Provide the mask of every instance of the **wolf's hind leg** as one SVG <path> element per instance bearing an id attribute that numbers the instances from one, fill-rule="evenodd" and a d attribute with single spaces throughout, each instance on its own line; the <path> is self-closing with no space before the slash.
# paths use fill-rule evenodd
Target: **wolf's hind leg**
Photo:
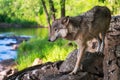
<path id="1" fill-rule="evenodd" d="M 102 42 L 99 36 L 97 38 L 98 42 L 98 46 L 97 47 L 96 52 L 100 52 L 101 44 Z"/>
<path id="2" fill-rule="evenodd" d="M 106 34 L 102 33 L 102 41 L 101 45 L 100 52 L 103 53 L 105 44 L 105 35 Z"/>

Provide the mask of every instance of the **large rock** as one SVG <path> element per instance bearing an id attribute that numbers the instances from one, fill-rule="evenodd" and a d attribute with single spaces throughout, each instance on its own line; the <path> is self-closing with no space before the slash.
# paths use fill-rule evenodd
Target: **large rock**
<path id="1" fill-rule="evenodd" d="M 92 53 L 86 52 L 84 55 L 84 56 L 81 63 L 82 64 L 79 69 L 79 72 L 82 68 L 82 71 L 88 72 L 94 74 L 101 76 L 103 76 L 102 71 L 103 73 L 103 69 L 100 67 L 104 66 L 102 65 L 103 59 L 104 58 L 103 55 L 100 55 L 96 53 Z M 60 67 L 59 71 L 62 72 L 69 72 L 73 70 L 74 69 L 77 58 L 77 50 L 75 50 L 69 54 L 67 58 L 62 64 Z"/>
<path id="2" fill-rule="evenodd" d="M 16 79 L 21 80 L 19 79 L 26 80 L 32 80 L 30 79 L 37 80 L 90 80 L 101 79 L 103 77 L 103 73 L 101 72 L 103 72 L 102 67 L 103 56 L 99 56 L 95 53 L 91 54 L 87 52 L 85 55 L 85 56 L 82 62 L 83 66 L 83 71 L 79 71 L 76 75 L 72 75 L 68 74 L 69 72 L 73 70 L 76 60 L 77 52 L 77 50 L 75 50 L 69 54 L 66 61 L 60 61 L 52 63 L 50 62 L 43 64 L 31 67 L 23 70 L 7 78 L 7 80 L 14 80 Z"/>
<path id="3" fill-rule="evenodd" d="M 106 44 L 104 54 L 105 55 L 103 63 L 104 75 L 104 79 L 102 80 L 120 80 L 120 16 L 115 16 L 117 17 L 113 17 L 111 21 L 110 28 L 109 32 L 107 33 L 106 40 Z"/>

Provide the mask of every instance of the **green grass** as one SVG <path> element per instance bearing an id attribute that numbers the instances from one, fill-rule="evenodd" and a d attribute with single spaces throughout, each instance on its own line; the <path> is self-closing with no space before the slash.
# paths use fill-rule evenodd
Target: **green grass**
<path id="1" fill-rule="evenodd" d="M 66 43 L 67 45 L 67 41 L 63 40 L 61 40 L 61 39 L 53 43 L 52 42 L 48 42 L 47 39 L 48 38 L 44 38 L 40 39 L 42 38 L 38 38 L 36 39 L 32 39 L 28 42 L 25 42 L 20 45 L 18 56 L 17 61 L 19 65 L 18 64 L 18 69 L 20 70 L 25 68 L 26 67 L 31 66 L 35 58 L 39 58 L 44 62 L 46 62 L 51 61 L 51 62 L 59 60 L 64 60 L 70 51 L 72 51 L 73 47 L 65 46 Z"/>
<path id="2" fill-rule="evenodd" d="M 67 47 L 67 48 L 66 50 L 63 46 L 62 48 L 56 45 L 53 47 L 54 48 L 49 51 L 48 50 L 48 54 L 47 52 L 45 56 L 43 59 L 44 62 L 51 61 L 53 61 L 64 60 L 68 54 L 72 49 L 73 48 Z M 68 48 L 69 48 L 69 49 L 68 50 Z"/>

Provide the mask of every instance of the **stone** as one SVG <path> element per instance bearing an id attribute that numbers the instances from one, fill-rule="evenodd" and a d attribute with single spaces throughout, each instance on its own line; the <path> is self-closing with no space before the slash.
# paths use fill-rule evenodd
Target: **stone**
<path id="1" fill-rule="evenodd" d="M 42 60 L 38 58 L 37 58 L 33 61 L 32 66 L 34 66 L 40 64 L 42 64 Z"/>
<path id="2" fill-rule="evenodd" d="M 14 67 L 18 64 L 12 59 L 7 59 L 9 60 L 4 60 L 0 62 L 0 80 L 3 80 L 7 77 L 17 72 L 18 70 Z"/>

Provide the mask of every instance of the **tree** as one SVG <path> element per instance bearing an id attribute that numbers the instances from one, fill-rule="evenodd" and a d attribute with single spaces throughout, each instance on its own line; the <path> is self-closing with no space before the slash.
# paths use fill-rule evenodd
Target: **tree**
<path id="1" fill-rule="evenodd" d="M 60 0 L 61 10 L 61 17 L 64 17 L 65 15 L 65 0 Z"/>
<path id="2" fill-rule="evenodd" d="M 50 26 L 50 22 L 51 18 L 53 22 L 54 21 L 56 17 L 55 15 L 56 9 L 54 8 L 54 4 L 53 0 L 49 0 L 49 3 L 50 11 L 48 11 L 46 5 L 44 4 L 46 4 L 44 0 L 41 0 L 43 6 L 46 16 L 49 27 L 50 28 L 51 24 Z M 61 17 L 64 17 L 65 15 L 65 0 L 60 0 L 61 12 Z M 48 12 L 49 12 L 49 13 L 48 14 Z"/>
<path id="3" fill-rule="evenodd" d="M 49 30 L 51 26 L 50 23 L 50 19 L 48 11 L 45 4 L 44 0 L 41 0 L 41 2 L 43 6 L 46 16 L 46 17 L 48 24 L 48 25 Z"/>
<path id="4" fill-rule="evenodd" d="M 49 0 L 50 10 L 50 14 L 53 22 L 55 19 L 55 10 L 53 2 L 53 0 Z"/>

